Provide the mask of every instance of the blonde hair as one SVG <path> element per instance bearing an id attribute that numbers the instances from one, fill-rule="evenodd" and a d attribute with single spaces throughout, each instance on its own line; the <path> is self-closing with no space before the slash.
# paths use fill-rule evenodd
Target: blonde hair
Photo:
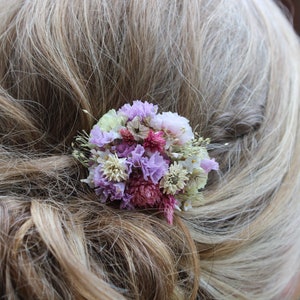
<path id="1" fill-rule="evenodd" d="M 186 299 L 274 299 L 292 296 L 293 290 L 286 291 L 286 287 L 299 272 L 300 257 L 299 178 L 300 157 L 299 126 L 300 66 L 299 41 L 282 13 L 271 1 L 251 0 L 124 1 L 62 0 L 0 0 L 0 7 L 0 161 L 0 294 L 8 299 Z M 85 109 L 97 119 L 110 108 L 116 108 L 135 99 L 147 100 L 160 105 L 161 110 L 177 111 L 188 118 L 202 135 L 212 139 L 210 155 L 220 162 L 220 173 L 210 177 L 205 193 L 205 203 L 192 211 L 176 215 L 173 227 L 169 225 L 155 212 L 123 211 L 100 204 L 93 193 L 79 181 L 87 174 L 72 158 L 70 148 L 73 137 L 78 131 L 90 129 L 94 121 Z"/>

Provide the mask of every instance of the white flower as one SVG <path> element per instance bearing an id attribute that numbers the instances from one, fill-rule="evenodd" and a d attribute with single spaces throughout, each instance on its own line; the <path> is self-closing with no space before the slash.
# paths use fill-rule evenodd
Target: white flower
<path id="1" fill-rule="evenodd" d="M 150 129 L 142 124 L 139 117 L 137 116 L 131 121 L 127 123 L 127 127 L 129 131 L 133 136 L 136 141 L 142 140 L 146 138 L 148 136 Z"/>
<path id="2" fill-rule="evenodd" d="M 97 124 L 100 128 L 102 131 L 107 132 L 112 131 L 112 130 L 117 132 L 124 126 L 127 119 L 126 117 L 118 114 L 117 113 L 114 109 L 111 109 L 105 114 L 101 117 Z"/>
<path id="3" fill-rule="evenodd" d="M 193 157 L 188 157 L 188 158 L 182 161 L 181 160 L 182 165 L 186 168 L 189 173 L 193 173 L 194 168 L 195 169 L 199 169 L 200 168 L 201 160 L 202 159 L 197 156 L 191 156 Z"/>
<path id="4" fill-rule="evenodd" d="M 162 179 L 160 182 L 160 187 L 163 188 L 163 192 L 167 194 L 176 194 L 176 193 L 184 188 L 186 184 L 186 182 L 189 178 L 187 176 L 188 172 L 184 169 L 182 165 L 177 162 L 174 162 L 169 168 L 168 172 L 166 174 Z"/>
<path id="5" fill-rule="evenodd" d="M 91 162 L 97 162 L 98 164 L 102 164 L 108 159 L 111 154 L 112 153 L 108 150 L 102 151 L 94 149 L 92 149 L 91 152 L 91 159 L 90 157 Z"/>
<path id="6" fill-rule="evenodd" d="M 188 211 L 192 209 L 192 202 L 189 198 L 189 200 L 186 200 L 183 205 L 183 211 Z"/>
<path id="7" fill-rule="evenodd" d="M 197 168 L 199 169 L 194 169 L 192 174 L 188 185 L 186 186 L 185 191 L 186 195 L 190 195 L 198 193 L 199 191 L 200 190 L 204 188 L 207 182 L 208 177 L 204 170 L 201 168 Z"/>

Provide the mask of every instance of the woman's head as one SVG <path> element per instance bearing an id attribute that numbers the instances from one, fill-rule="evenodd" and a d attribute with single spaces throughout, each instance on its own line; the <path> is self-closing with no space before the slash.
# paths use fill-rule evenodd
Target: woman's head
<path id="1" fill-rule="evenodd" d="M 1 237 L 3 241 L 0 249 L 2 290 L 11 297 L 48 298 L 87 298 L 116 299 L 120 293 L 129 298 L 151 299 L 184 298 L 198 294 L 208 298 L 270 299 L 280 295 L 299 268 L 299 164 L 299 43 L 289 24 L 271 1 L 193 1 L 123 1 L 61 0 L 7 1 L 1 0 L 0 45 L 0 149 Z M 118 107 L 135 99 L 142 99 L 158 104 L 162 111 L 176 111 L 188 118 L 202 135 L 211 138 L 212 144 L 210 154 L 220 162 L 220 174 L 210 177 L 204 204 L 176 217 L 174 226 L 169 226 L 155 213 L 116 210 L 98 203 L 95 195 L 79 182 L 86 174 L 71 157 L 70 145 L 78 131 L 91 129 L 93 122 L 109 109 Z"/>

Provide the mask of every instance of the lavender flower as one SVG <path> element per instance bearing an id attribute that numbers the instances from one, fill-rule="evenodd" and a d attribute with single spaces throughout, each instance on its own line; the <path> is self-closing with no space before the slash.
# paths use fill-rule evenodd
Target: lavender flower
<path id="1" fill-rule="evenodd" d="M 212 170 L 218 170 L 219 168 L 219 164 L 216 162 L 214 158 L 210 159 L 204 159 L 202 160 L 200 165 L 203 170 L 207 173 L 208 173 Z"/>
<path id="2" fill-rule="evenodd" d="M 94 185 L 96 188 L 101 187 L 107 187 L 105 186 L 109 185 L 108 181 L 105 177 L 103 173 L 103 168 L 102 164 L 100 164 L 94 169 L 93 176 L 93 181 Z"/>
<path id="3" fill-rule="evenodd" d="M 128 159 L 132 164 L 133 166 L 137 167 L 141 167 L 141 163 L 143 156 L 143 155 L 145 152 L 145 151 L 144 147 L 139 144 L 135 147 L 135 148 L 131 153 L 131 157 L 128 158 Z"/>
<path id="4" fill-rule="evenodd" d="M 109 182 L 109 184 L 105 186 L 101 187 L 99 187 L 95 189 L 96 195 L 100 197 L 102 203 L 104 203 L 108 201 L 121 200 L 122 200 L 124 196 L 125 185 L 126 184 L 122 182 L 116 183 Z"/>
<path id="5" fill-rule="evenodd" d="M 168 169 L 168 164 L 164 158 L 158 153 L 160 152 L 155 152 L 149 157 L 151 158 L 145 157 L 141 160 L 141 166 L 143 173 L 144 179 L 147 180 L 148 178 L 155 184 L 157 184 L 160 179 L 165 175 Z"/>
<path id="6" fill-rule="evenodd" d="M 131 153 L 136 147 L 136 145 L 130 145 L 127 143 L 122 143 L 112 147 L 112 150 L 116 152 L 119 158 L 121 158 L 128 157 Z"/>
<path id="7" fill-rule="evenodd" d="M 128 122 L 129 121 L 133 120 L 137 115 L 141 120 L 143 120 L 149 117 L 151 118 L 154 117 L 157 112 L 158 108 L 158 106 L 151 103 L 146 102 L 148 101 L 143 102 L 139 100 L 133 101 L 133 105 L 127 104 L 123 105 L 117 112 L 123 115 L 124 115 L 128 118 Z"/>
<path id="8" fill-rule="evenodd" d="M 101 148 L 107 144 L 111 143 L 111 142 L 120 137 L 120 136 L 117 132 L 113 131 L 106 132 L 101 130 L 99 126 L 98 125 L 94 125 L 93 129 L 91 130 L 89 142 L 94 145 L 95 145 Z"/>
<path id="9" fill-rule="evenodd" d="M 141 168 L 145 180 L 149 179 L 153 181 L 153 183 L 157 184 L 160 179 L 165 175 L 168 169 L 168 163 L 159 152 L 152 153 L 150 157 L 143 155 L 145 154 L 145 150 L 143 146 L 139 145 L 137 145 L 134 151 L 131 152 L 131 157 L 128 158 L 128 161 L 131 162 L 134 167 L 138 167 Z"/>

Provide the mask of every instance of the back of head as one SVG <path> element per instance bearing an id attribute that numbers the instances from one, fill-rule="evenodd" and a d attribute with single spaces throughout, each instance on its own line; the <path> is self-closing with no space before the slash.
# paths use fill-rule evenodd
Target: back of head
<path id="1" fill-rule="evenodd" d="M 286 288 L 299 271 L 300 253 L 299 151 L 300 63 L 299 41 L 279 9 L 270 1 L 251 0 L 125 1 L 59 0 L 10 1 L 0 0 L 0 161 L 0 295 L 9 299 L 176 299 L 200 298 L 207 299 L 277 299 L 285 292 L 289 298 L 293 291 Z M 95 194 L 79 180 L 86 176 L 86 171 L 71 157 L 71 143 L 78 131 L 91 129 L 93 122 L 111 108 L 116 108 L 135 99 L 141 99 L 158 104 L 161 110 L 175 111 L 187 117 L 202 135 L 211 139 L 210 155 L 220 162 L 220 172 L 210 176 L 202 204 L 190 211 L 176 214 L 173 227 L 169 225 L 155 212 L 121 210 L 99 203 Z"/>

